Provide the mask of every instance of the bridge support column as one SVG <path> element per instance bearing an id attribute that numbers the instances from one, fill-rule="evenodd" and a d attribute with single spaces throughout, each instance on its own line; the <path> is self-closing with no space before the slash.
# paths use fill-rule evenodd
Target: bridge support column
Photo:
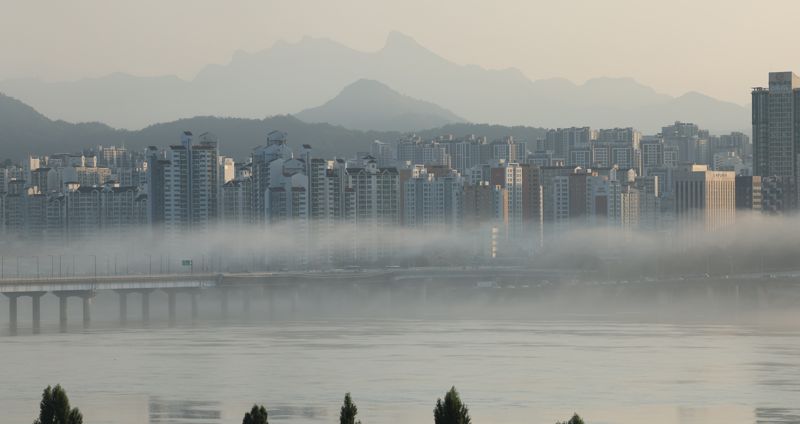
<path id="1" fill-rule="evenodd" d="M 40 331 L 41 323 L 41 311 L 40 298 L 47 292 L 37 292 L 35 293 L 31 293 L 30 295 L 32 299 L 32 313 L 33 329 L 34 333 L 38 333 Z"/>
<path id="2" fill-rule="evenodd" d="M 84 327 L 88 327 L 89 323 L 91 320 L 91 302 L 95 295 L 94 291 L 88 290 L 82 290 L 78 291 L 68 291 L 54 292 L 55 295 L 59 297 L 59 323 L 62 331 L 66 331 L 67 321 L 67 301 L 69 297 L 80 297 L 83 301 L 83 321 Z"/>
<path id="3" fill-rule="evenodd" d="M 91 306 L 93 295 L 90 293 L 82 296 L 83 310 L 83 324 L 85 328 L 89 326 L 91 319 Z"/>
<path id="4" fill-rule="evenodd" d="M 66 328 L 67 322 L 67 303 L 68 295 L 61 293 L 56 293 L 59 298 L 59 325 L 63 332 Z"/>
<path id="5" fill-rule="evenodd" d="M 15 293 L 6 293 L 5 295 L 9 300 L 9 329 L 12 334 L 16 334 L 18 322 L 17 311 L 17 300 L 19 295 Z"/>

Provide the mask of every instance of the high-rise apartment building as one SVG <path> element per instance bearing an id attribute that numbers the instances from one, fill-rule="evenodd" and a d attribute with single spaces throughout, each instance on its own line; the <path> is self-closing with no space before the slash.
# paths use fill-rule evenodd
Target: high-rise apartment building
<path id="1" fill-rule="evenodd" d="M 293 156 L 293 152 L 287 145 L 287 133 L 279 131 L 272 131 L 267 136 L 267 144 L 256 149 L 252 155 L 252 210 L 254 223 L 265 223 L 268 219 L 266 214 L 267 206 L 266 201 L 267 193 L 270 188 L 271 171 L 270 166 L 272 162 L 278 159 L 291 159 Z"/>
<path id="2" fill-rule="evenodd" d="M 413 174 L 404 184 L 404 225 L 416 229 L 426 229 L 436 231 L 451 231 L 460 226 L 462 217 L 463 187 L 463 180 L 456 170 L 452 170 L 446 175 L 438 176 L 424 168 L 419 169 L 415 168 Z"/>
<path id="3" fill-rule="evenodd" d="M 347 168 L 346 172 L 349 177 L 349 182 L 355 196 L 355 224 L 359 232 L 364 237 L 357 239 L 356 260 L 363 261 L 386 261 L 391 259 L 394 248 L 394 241 L 387 237 L 400 223 L 401 212 L 400 203 L 400 191 L 399 174 L 397 168 L 380 168 L 375 161 L 371 160 L 366 162 L 363 167 L 353 168 Z"/>
<path id="4" fill-rule="evenodd" d="M 800 78 L 792 72 L 769 72 L 769 88 L 757 87 L 752 90 L 753 175 L 761 176 L 780 176 L 785 177 L 798 175 L 798 161 L 800 153 Z"/>
<path id="5" fill-rule="evenodd" d="M 789 176 L 770 176 L 761 178 L 761 210 L 765 213 L 774 215 L 792 213 L 798 209 L 798 189 L 797 178 Z"/>
<path id="6" fill-rule="evenodd" d="M 441 143 L 435 140 L 426 142 L 418 137 L 413 137 L 398 141 L 397 150 L 397 159 L 400 164 L 407 162 L 412 164 L 435 165 L 442 165 L 451 166 L 451 158 L 447 151 L 446 143 Z"/>
<path id="7" fill-rule="evenodd" d="M 386 167 L 394 165 L 395 158 L 395 154 L 393 146 L 389 143 L 383 142 L 379 140 L 376 140 L 372 143 L 370 151 L 370 155 L 374 157 L 378 163 L 379 167 Z"/>
<path id="8" fill-rule="evenodd" d="M 707 165 L 699 165 L 695 164 L 679 167 L 674 174 L 674 192 L 675 214 L 680 223 L 685 225 L 700 224 L 708 231 L 719 230 L 734 223 L 736 206 L 735 201 L 735 172 L 709 171 Z"/>
<path id="9" fill-rule="evenodd" d="M 165 187 L 166 169 L 170 162 L 166 160 L 156 146 L 150 146 L 145 150 L 146 168 L 146 182 L 148 202 L 148 221 L 154 226 L 159 227 L 164 224 L 165 200 Z"/>
<path id="10" fill-rule="evenodd" d="M 182 135 L 181 145 L 171 145 L 168 154 L 169 164 L 165 167 L 164 188 L 164 227 L 169 232 L 201 231 L 207 230 L 219 215 L 219 183 L 218 148 L 216 138 L 208 133 L 201 135 L 199 144 L 193 144 L 193 134 L 186 130 Z"/>
<path id="11" fill-rule="evenodd" d="M 496 205 L 501 200 L 496 198 L 498 194 L 502 194 L 500 189 L 492 186 L 486 181 L 480 181 L 475 184 L 465 185 L 463 189 L 463 226 L 465 233 L 469 235 L 472 242 L 472 254 L 476 257 L 495 258 L 497 254 L 497 233 L 498 229 L 496 211 Z"/>
<path id="12" fill-rule="evenodd" d="M 236 179 L 229 181 L 223 185 L 221 192 L 222 202 L 221 216 L 223 221 L 227 224 L 242 226 L 247 225 L 252 223 L 252 210 L 251 206 L 252 182 L 248 177 L 244 179 Z"/>
<path id="13" fill-rule="evenodd" d="M 589 143 L 597 138 L 597 132 L 588 127 L 573 127 L 569 128 L 560 128 L 548 131 L 542 145 L 541 144 L 536 147 L 536 151 L 552 151 L 554 157 L 566 160 L 570 150 L 574 148 L 584 147 L 588 147 Z"/>
<path id="14" fill-rule="evenodd" d="M 481 156 L 481 146 L 485 144 L 485 139 L 479 138 L 473 136 L 462 140 L 454 140 L 446 141 L 442 143 L 445 147 L 447 152 L 451 159 L 451 166 L 463 175 L 469 169 L 480 164 Z"/>
<path id="15" fill-rule="evenodd" d="M 736 210 L 753 210 L 760 211 L 762 206 L 762 195 L 761 176 L 735 176 L 736 204 Z"/>
<path id="16" fill-rule="evenodd" d="M 654 231 L 660 229 L 661 219 L 661 197 L 659 177 L 655 175 L 649 176 L 635 177 L 634 186 L 639 191 L 639 229 L 647 231 Z"/>

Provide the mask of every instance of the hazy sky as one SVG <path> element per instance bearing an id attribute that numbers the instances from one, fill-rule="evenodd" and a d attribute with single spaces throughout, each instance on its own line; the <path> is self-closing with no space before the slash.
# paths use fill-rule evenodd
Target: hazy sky
<path id="1" fill-rule="evenodd" d="M 57 80 L 99 76 L 118 71 L 144 76 L 172 74 L 189 79 L 207 63 L 227 63 L 235 50 L 256 51 L 270 47 L 277 40 L 297 41 L 303 36 L 328 37 L 360 50 L 378 50 L 391 30 L 404 32 L 435 52 L 455 62 L 476 64 L 489 68 L 517 67 L 532 79 L 562 77 L 578 82 L 597 76 L 630 76 L 663 92 L 676 95 L 692 90 L 740 103 L 749 102 L 749 87 L 766 84 L 768 70 L 800 70 L 800 55 L 794 47 L 800 37 L 800 26 L 793 21 L 800 11 L 800 0 L 747 1 L 743 0 L 562 0 L 558 1 L 508 0 L 391 0 L 313 0 L 261 1 L 151 0 L 124 1 L 102 0 L 0 0 L 3 19 L 0 28 L 0 78 L 33 77 Z"/>

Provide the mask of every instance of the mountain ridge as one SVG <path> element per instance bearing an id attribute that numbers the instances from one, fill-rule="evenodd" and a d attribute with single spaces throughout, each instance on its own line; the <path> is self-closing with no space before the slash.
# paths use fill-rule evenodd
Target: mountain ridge
<path id="1" fill-rule="evenodd" d="M 209 131 L 217 135 L 220 141 L 220 154 L 241 160 L 247 158 L 254 148 L 265 144 L 267 134 L 274 129 L 288 132 L 290 146 L 297 150 L 302 144 L 311 144 L 315 156 L 324 158 L 349 157 L 360 151 L 368 151 L 373 140 L 393 142 L 400 138 L 404 133 L 393 131 L 360 131 L 329 124 L 303 122 L 291 115 L 279 115 L 258 119 L 200 116 L 153 124 L 139 130 L 116 129 L 99 122 L 70 123 L 62 120 L 53 120 L 18 99 L 0 93 L 0 159 L 18 160 L 29 154 L 44 154 L 77 152 L 99 145 L 123 145 L 132 150 L 140 150 L 150 145 L 162 147 L 178 143 L 181 132 L 187 130 L 202 132 Z M 495 140 L 510 134 L 516 138 L 533 140 L 544 136 L 546 129 L 520 126 L 516 127 L 491 126 L 465 123 L 452 123 L 440 128 L 416 131 L 423 138 L 433 138 L 442 134 L 453 134 L 458 137 L 470 134 L 480 134 Z"/>
<path id="2" fill-rule="evenodd" d="M 405 95 L 439 105 L 468 121 L 543 127 L 591 126 L 596 127 L 632 126 L 646 132 L 656 132 L 665 121 L 686 120 L 714 131 L 743 130 L 749 128 L 749 110 L 745 107 L 724 101 L 668 96 L 629 77 L 615 78 L 603 77 L 590 79 L 581 84 L 554 78 L 532 80 L 515 68 L 489 69 L 476 65 L 457 64 L 429 50 L 407 35 L 392 31 L 383 47 L 373 52 L 358 51 L 328 38 L 307 37 L 295 43 L 277 42 L 272 47 L 252 53 L 236 52 L 227 64 L 207 65 L 188 81 L 173 76 L 159 77 L 111 76 L 67 82 L 43 82 L 36 80 L 9 80 L 0 82 L 0 90 L 19 98 L 51 117 L 73 121 L 99 120 L 117 128 L 142 128 L 149 124 L 200 115 L 227 116 L 256 119 L 315 107 L 334 97 L 347 85 L 362 78 L 376 80 Z M 680 106 L 688 107 L 692 114 L 682 113 Z"/>

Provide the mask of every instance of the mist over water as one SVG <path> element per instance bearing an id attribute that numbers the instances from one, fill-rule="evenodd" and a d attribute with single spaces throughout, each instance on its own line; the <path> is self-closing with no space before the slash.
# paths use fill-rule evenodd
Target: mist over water
<path id="1" fill-rule="evenodd" d="M 360 271 L 335 271 L 353 277 L 342 281 L 316 280 L 308 265 L 289 262 L 285 253 L 307 249 L 307 244 L 289 229 L 226 228 L 173 240 L 142 233 L 127 238 L 74 242 L 67 251 L 31 243 L 12 243 L 2 246 L 6 278 L 12 278 L 17 255 L 21 258 L 23 276 L 33 277 L 36 256 L 42 278 L 61 261 L 63 276 L 75 255 L 75 275 L 91 279 L 95 256 L 99 275 L 118 275 L 168 272 L 199 273 L 262 271 L 307 273 L 294 283 L 229 288 L 226 293 L 228 314 L 222 313 L 220 288 L 200 290 L 198 319 L 191 320 L 187 295 L 177 294 L 177 322 L 167 320 L 167 294 L 157 291 L 151 295 L 149 322 L 142 322 L 139 295 L 128 294 L 128 323 L 120 326 L 117 294 L 101 290 L 93 301 L 91 326 L 82 328 L 80 299 L 70 299 L 66 332 L 58 327 L 58 298 L 49 294 L 42 298 L 42 331 L 32 335 L 30 299 L 19 298 L 19 330 L 14 337 L 8 331 L 8 301 L 0 299 L 0 344 L 4 373 L 0 403 L 9 422 L 32 421 L 44 385 L 62 383 L 90 423 L 236 423 L 253 403 L 264 403 L 275 423 L 335 422 L 343 393 L 352 392 L 364 423 L 430 422 L 435 400 L 454 384 L 462 394 L 476 423 L 552 423 L 576 411 L 593 423 L 791 423 L 800 420 L 796 399 L 800 391 L 800 299 L 794 259 L 800 251 L 796 218 L 740 217 L 734 230 L 718 233 L 626 233 L 581 229 L 551 242 L 544 253 L 475 266 L 468 252 L 475 235 L 399 230 L 384 234 L 380 241 L 394 243 L 399 276 L 416 275 L 412 279 L 374 280 L 362 278 L 372 272 L 390 272 L 379 265 Z M 345 227 L 329 234 L 332 243 L 348 236 Z M 465 271 L 476 276 L 461 282 L 447 275 Z M 181 259 L 193 259 L 193 271 L 180 266 Z M 362 234 L 361 243 L 377 243 Z"/>
<path id="2" fill-rule="evenodd" d="M 116 275 L 153 273 L 274 271 L 286 268 L 293 270 L 331 269 L 355 263 L 328 263 L 314 259 L 337 251 L 358 248 L 364 253 L 391 246 L 391 258 L 375 264 L 363 259 L 354 262 L 364 267 L 385 265 L 424 266 L 517 265 L 535 268 L 574 270 L 605 273 L 606 279 L 620 278 L 624 279 L 705 273 L 716 275 L 728 275 L 800 269 L 795 259 L 800 252 L 800 217 L 737 213 L 736 225 L 722 231 L 705 232 L 700 225 L 682 225 L 680 231 L 673 228 L 649 232 L 625 231 L 610 227 L 588 227 L 572 224 L 569 232 L 550 236 L 545 229 L 544 246 L 540 247 L 533 233 L 516 237 L 494 263 L 480 257 L 477 252 L 486 253 L 490 244 L 489 225 L 479 226 L 471 230 L 447 231 L 432 229 L 385 228 L 378 232 L 352 226 L 329 226 L 326 231 L 312 236 L 289 225 L 255 226 L 220 225 L 208 230 L 196 231 L 183 235 L 167 235 L 157 230 L 142 229 L 125 233 L 72 240 L 63 243 L 4 239 L 0 244 L 5 278 L 37 276 L 44 277 L 61 272 L 63 276 L 78 275 Z M 182 259 L 192 259 L 192 269 L 181 266 Z"/>

